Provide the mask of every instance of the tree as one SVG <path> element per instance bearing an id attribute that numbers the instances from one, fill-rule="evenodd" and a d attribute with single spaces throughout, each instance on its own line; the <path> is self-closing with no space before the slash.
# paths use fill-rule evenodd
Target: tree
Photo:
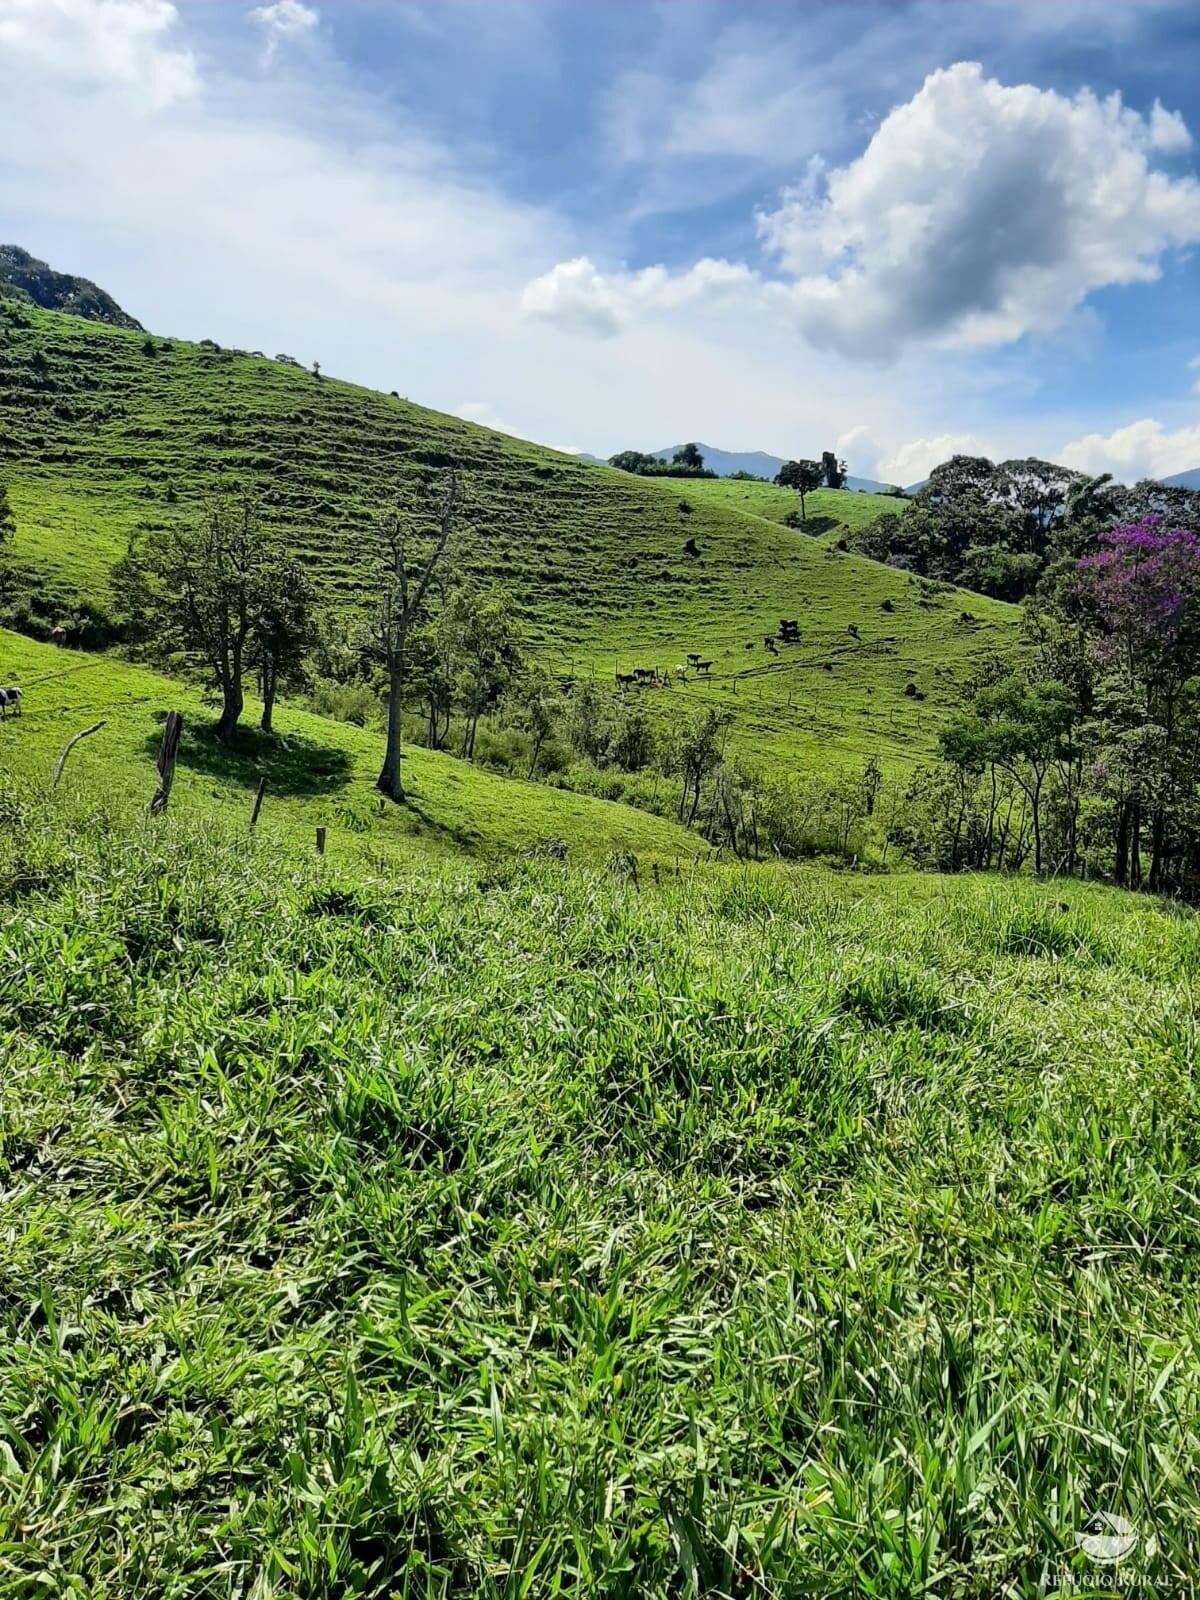
<path id="1" fill-rule="evenodd" d="M 844 487 L 848 474 L 847 463 L 843 460 L 839 460 L 833 451 L 824 451 L 821 460 L 821 472 L 824 486 L 829 489 L 840 489 Z"/>
<path id="2" fill-rule="evenodd" d="M 823 471 L 820 463 L 810 459 L 786 462 L 774 479 L 774 484 L 793 489 L 800 497 L 802 521 L 806 521 L 806 495 L 821 487 L 823 479 Z"/>
<path id="3" fill-rule="evenodd" d="M 463 586 L 451 599 L 446 616 L 452 642 L 452 656 L 455 666 L 454 686 L 466 718 L 461 754 L 467 759 L 473 759 L 478 721 L 483 711 L 495 704 L 521 667 L 520 641 L 514 604 L 508 592 L 497 585 L 482 593 L 470 586 Z"/>
<path id="4" fill-rule="evenodd" d="M 704 469 L 704 458 L 696 443 L 689 442 L 676 451 L 672 459 L 674 465 L 682 466 L 691 469 L 700 470 Z"/>
<path id="5" fill-rule="evenodd" d="M 683 779 L 678 814 L 680 820 L 690 827 L 700 802 L 703 782 L 722 760 L 725 734 L 732 720 L 732 714 L 709 708 L 695 716 L 689 724 L 676 730 L 671 758 L 673 766 Z"/>
<path id="6" fill-rule="evenodd" d="M 1055 764 L 1069 757 L 1069 742 L 1075 718 L 1075 703 L 1066 685 L 1055 681 L 1031 682 L 1015 672 L 976 693 L 969 712 L 954 719 L 941 734 L 942 756 L 966 772 L 980 772 L 989 764 L 1009 772 L 1029 801 L 1034 841 L 1035 869 L 1040 875 L 1043 863 L 1042 797 L 1047 775 Z"/>
<path id="7" fill-rule="evenodd" d="M 297 685 L 303 681 L 305 662 L 317 642 L 318 632 L 316 597 L 304 563 L 295 557 L 284 555 L 270 585 L 264 591 L 255 627 L 250 639 L 249 660 L 256 669 L 262 708 L 260 728 L 266 733 L 273 732 L 273 713 L 278 690 L 281 685 Z"/>
<path id="8" fill-rule="evenodd" d="M 522 722 L 531 740 L 531 760 L 527 776 L 530 780 L 535 776 L 538 763 L 544 744 L 553 732 L 561 709 L 561 702 L 556 682 L 544 669 L 535 667 L 525 671 L 518 681 L 516 698 Z"/>
<path id="9" fill-rule="evenodd" d="M 637 450 L 626 450 L 616 454 L 608 459 L 608 465 L 629 473 L 643 475 L 663 465 L 657 458 Z"/>
<path id="10" fill-rule="evenodd" d="M 409 636 L 423 617 L 425 600 L 435 571 L 445 558 L 460 507 L 461 493 L 457 468 L 449 469 L 437 504 L 420 523 L 412 512 L 387 511 L 377 520 L 374 531 L 378 594 L 365 626 L 364 652 L 383 667 L 388 681 L 385 757 L 375 787 L 398 804 L 406 798 L 401 778 L 401 709 L 405 690 Z"/>
<path id="11" fill-rule="evenodd" d="M 160 656 L 179 655 L 209 670 L 223 703 L 215 734 L 225 743 L 233 740 L 244 709 L 244 677 L 257 648 L 277 652 L 281 660 L 295 660 L 295 652 L 284 636 L 290 620 L 295 620 L 291 594 L 296 582 L 296 567 L 278 536 L 261 525 L 253 499 L 246 494 L 237 499 L 216 497 L 194 522 L 152 532 L 140 542 L 135 538 L 113 574 L 113 588 L 132 628 Z"/>
<path id="12" fill-rule="evenodd" d="M 1114 765 L 1127 768 L 1135 780 L 1121 796 L 1125 811 L 1118 821 L 1117 872 L 1121 878 L 1124 841 L 1128 836 L 1135 882 L 1142 800 L 1149 805 L 1152 853 L 1149 886 L 1154 891 L 1165 886 L 1178 816 L 1194 789 L 1200 698 L 1196 682 L 1200 663 L 1200 535 L 1185 529 L 1168 530 L 1161 515 L 1151 514 L 1134 523 L 1123 524 L 1100 536 L 1100 550 L 1079 562 L 1079 590 L 1091 607 L 1100 638 L 1100 650 L 1120 688 L 1105 690 L 1116 714 L 1109 718 L 1112 752 L 1123 752 Z M 1127 761 L 1132 742 L 1138 751 L 1135 763 Z"/>

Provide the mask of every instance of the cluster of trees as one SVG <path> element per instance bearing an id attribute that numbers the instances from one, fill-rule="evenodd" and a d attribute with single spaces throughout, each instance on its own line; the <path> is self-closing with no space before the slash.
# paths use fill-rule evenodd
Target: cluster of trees
<path id="1" fill-rule="evenodd" d="M 661 477 L 700 478 L 715 478 L 717 474 L 704 466 L 704 457 L 695 443 L 688 443 L 681 447 L 668 463 L 659 457 L 634 450 L 623 451 L 609 458 L 608 465 L 635 475 Z"/>
<path id="2" fill-rule="evenodd" d="M 1094 477 L 1034 458 L 993 463 L 986 458 L 957 455 L 936 468 L 903 513 L 884 513 L 857 536 L 856 548 L 868 557 L 1009 601 L 1021 601 L 1059 570 L 1094 547 L 1101 532 L 1118 522 L 1157 512 L 1185 525 L 1200 526 L 1200 494 L 1147 481 L 1130 488 L 1113 483 L 1109 475 Z"/>
<path id="3" fill-rule="evenodd" d="M 846 461 L 838 459 L 833 451 L 824 451 L 819 461 L 807 458 L 785 462 L 774 479 L 774 484 L 794 490 L 800 497 L 801 520 L 806 521 L 806 495 L 822 488 L 839 489 L 844 487 L 848 473 Z"/>
<path id="4" fill-rule="evenodd" d="M 896 839 L 916 857 L 942 868 L 1018 868 L 1027 862 L 1035 871 L 1108 877 L 1120 885 L 1198 897 L 1200 887 L 1200 536 L 1152 513 L 1100 533 L 1094 550 L 1058 573 L 1053 590 L 1026 606 L 1024 651 L 1018 661 L 993 661 L 972 686 L 968 705 L 946 728 L 941 739 L 942 766 L 916 783 Z"/>

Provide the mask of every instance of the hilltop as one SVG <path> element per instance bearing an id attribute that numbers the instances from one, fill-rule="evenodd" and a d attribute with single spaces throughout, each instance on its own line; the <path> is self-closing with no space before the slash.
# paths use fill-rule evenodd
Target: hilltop
<path id="1" fill-rule="evenodd" d="M 88 279 L 58 272 L 20 247 L 12 245 L 0 245 L 0 299 L 9 299 L 46 309 L 68 313 L 86 320 L 142 332 L 141 324 L 122 310 L 113 298 Z"/>
<path id="2" fill-rule="evenodd" d="M 97 637 L 112 629 L 109 574 L 132 534 L 185 517 L 218 485 L 242 484 L 259 494 L 265 516 L 285 529 L 329 603 L 351 616 L 364 601 L 364 553 L 372 520 L 426 474 L 457 460 L 471 486 L 463 564 L 481 581 L 501 581 L 516 595 L 529 645 L 557 673 L 601 679 L 642 664 L 670 668 L 694 652 L 714 661 L 711 681 L 647 695 L 671 711 L 715 703 L 735 713 L 735 739 L 746 751 L 785 761 L 911 760 L 931 752 L 939 722 L 979 653 L 1011 637 L 1016 612 L 974 596 L 922 585 L 908 575 L 835 549 L 837 528 L 898 505 L 894 500 L 842 492 L 808 502 L 833 538 L 819 542 L 747 507 L 733 483 L 654 481 L 595 466 L 390 396 L 302 370 L 291 360 L 144 335 L 0 301 L 0 479 L 6 480 L 17 523 L 15 558 L 34 586 L 39 625 L 83 613 L 96 617 Z M 775 657 L 761 643 L 784 616 L 800 618 L 801 645 Z M 776 514 L 796 499 L 770 486 L 742 485 L 768 496 Z"/>

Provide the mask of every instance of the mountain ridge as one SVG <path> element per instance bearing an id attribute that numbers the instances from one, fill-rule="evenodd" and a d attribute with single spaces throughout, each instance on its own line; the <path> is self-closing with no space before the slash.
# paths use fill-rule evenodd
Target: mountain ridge
<path id="1" fill-rule="evenodd" d="M 21 247 L 9 244 L 0 244 L 0 298 L 37 306 L 41 309 L 77 316 L 89 321 L 137 332 L 145 332 L 142 324 L 125 312 L 111 296 L 91 280 L 76 275 L 59 272 Z"/>

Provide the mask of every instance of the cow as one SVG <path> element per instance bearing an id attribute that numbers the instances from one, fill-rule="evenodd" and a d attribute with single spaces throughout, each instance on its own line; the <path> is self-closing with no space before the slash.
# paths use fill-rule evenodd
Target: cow
<path id="1" fill-rule="evenodd" d="M 21 715 L 22 690 L 16 686 L 0 687 L 0 717 L 6 718 L 9 710 L 13 711 L 14 715 Z"/>
<path id="2" fill-rule="evenodd" d="M 618 687 L 624 687 L 631 686 L 635 683 L 634 673 L 624 674 L 618 671 L 615 675 L 616 683 Z"/>
<path id="3" fill-rule="evenodd" d="M 687 667 L 682 664 L 676 664 L 674 668 L 675 678 L 681 681 L 686 681 L 687 675 Z"/>
<path id="4" fill-rule="evenodd" d="M 56 626 L 51 631 L 50 640 L 56 647 L 61 648 L 65 647 L 67 642 L 67 634 L 65 629 L 60 626 Z"/>
<path id="5" fill-rule="evenodd" d="M 656 678 L 656 672 L 654 668 L 646 668 L 638 667 L 634 669 L 634 678 L 638 684 L 653 683 Z"/>
<path id="6" fill-rule="evenodd" d="M 711 672 L 711 669 L 715 663 L 713 660 L 703 661 L 697 660 L 695 663 L 695 670 L 699 673 L 707 675 Z"/>

